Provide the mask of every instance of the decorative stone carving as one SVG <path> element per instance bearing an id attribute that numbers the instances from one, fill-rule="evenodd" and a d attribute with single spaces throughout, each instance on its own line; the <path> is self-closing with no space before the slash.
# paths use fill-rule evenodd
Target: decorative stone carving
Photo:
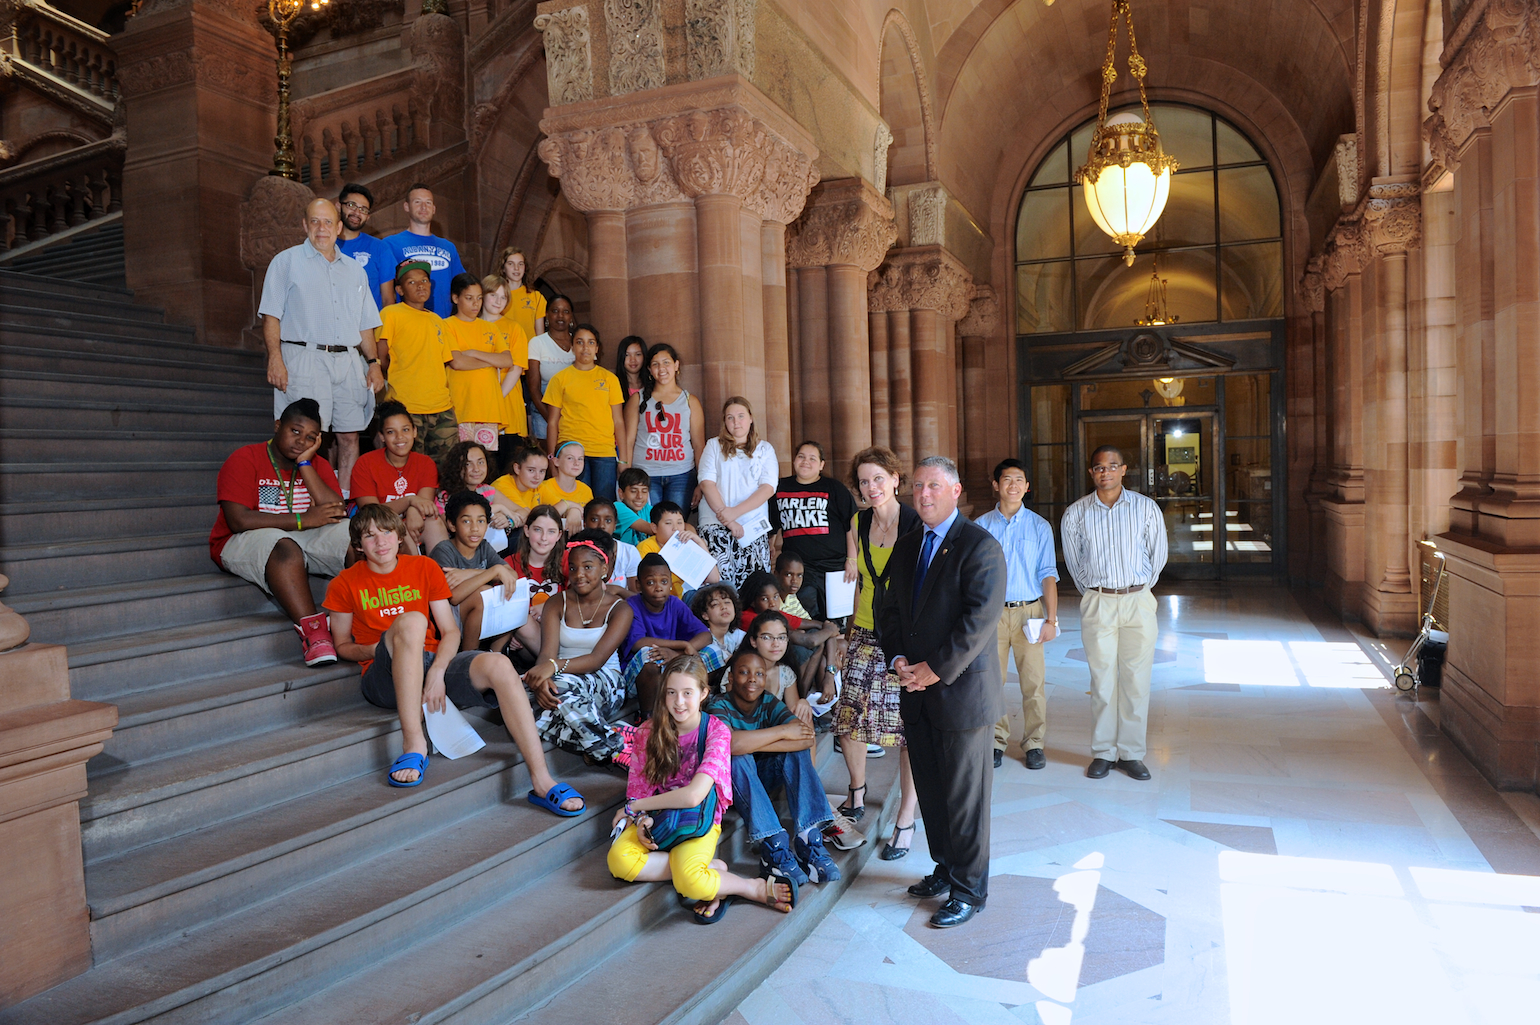
<path id="1" fill-rule="evenodd" d="M 653 134 L 670 164 L 675 179 L 687 196 L 730 194 L 745 199 L 757 190 L 762 180 L 770 147 L 764 126 L 741 111 L 730 108 L 724 110 L 696 111 L 654 125 Z"/>
<path id="2" fill-rule="evenodd" d="M 1356 135 L 1341 135 L 1334 149 L 1335 162 L 1338 178 L 1339 201 L 1342 208 L 1352 208 L 1357 205 L 1359 198 L 1359 167 Z"/>
<path id="3" fill-rule="evenodd" d="M 242 264 L 253 272 L 262 273 L 276 254 L 301 242 L 305 237 L 302 225 L 305 208 L 316 196 L 310 188 L 296 181 L 272 175 L 257 179 L 240 211 L 240 253 Z"/>
<path id="4" fill-rule="evenodd" d="M 593 98 L 591 42 L 587 7 L 575 6 L 558 11 L 538 15 L 533 22 L 535 28 L 543 33 L 547 64 L 549 104 L 559 106 Z"/>
<path id="5" fill-rule="evenodd" d="M 1540 13 L 1530 0 L 1491 0 L 1454 55 L 1444 59 L 1445 68 L 1433 86 L 1428 104 L 1434 115 L 1427 122 L 1431 145 L 1446 154 L 1456 154 L 1473 131 L 1488 124 L 1490 112 L 1510 90 L 1540 84 Z M 1431 143 L 1434 135 L 1443 136 L 1437 144 Z"/>
<path id="6" fill-rule="evenodd" d="M 463 39 L 459 24 L 449 15 L 425 13 L 412 24 L 410 31 L 410 48 L 413 62 L 412 95 L 426 115 L 436 134 L 446 128 L 449 135 L 458 136 L 464 130 L 465 114 Z M 434 140 L 435 146 L 448 140 Z"/>
<path id="7" fill-rule="evenodd" d="M 615 211 L 628 209 L 632 204 L 636 183 L 627 154 L 627 134 L 624 128 L 616 127 L 597 130 L 582 130 L 544 139 L 539 144 L 538 153 L 547 164 L 551 176 L 561 178 L 563 194 L 574 208 L 584 212 L 604 210 Z"/>
<path id="8" fill-rule="evenodd" d="M 1312 313 L 1322 313 L 1325 309 L 1325 286 L 1322 271 L 1322 257 L 1316 256 L 1307 261 L 1306 270 L 1300 279 L 1299 288 L 1300 297 L 1307 310 Z"/>
<path id="9" fill-rule="evenodd" d="M 687 40 L 687 72 L 689 80 L 694 81 L 734 72 L 751 79 L 755 69 L 755 17 L 757 0 L 685 0 L 685 24 Z"/>
<path id="10" fill-rule="evenodd" d="M 969 315 L 975 291 L 971 276 L 956 258 L 938 246 L 894 250 L 874 275 L 868 291 L 868 311 L 873 312 L 925 309 L 937 311 L 949 320 L 958 321 Z"/>
<path id="11" fill-rule="evenodd" d="M 30 635 L 30 626 L 24 618 L 0 602 L 0 652 L 7 651 L 26 643 Z M 0 575 L 0 592 L 5 589 L 9 582 L 7 577 Z"/>
<path id="12" fill-rule="evenodd" d="M 894 139 L 889 127 L 884 121 L 878 121 L 874 144 L 873 183 L 876 191 L 886 193 L 889 151 Z"/>
<path id="13" fill-rule="evenodd" d="M 957 324 L 957 333 L 961 336 L 993 337 L 998 330 L 1000 309 L 998 297 L 990 285 L 975 285 L 973 298 L 970 304 L 969 312 Z"/>
<path id="14" fill-rule="evenodd" d="M 944 187 L 936 183 L 912 190 L 908 195 L 909 246 L 946 245 L 945 224 L 948 195 Z"/>
<path id="15" fill-rule="evenodd" d="M 1401 253 L 1420 247 L 1421 238 L 1421 216 L 1420 187 L 1417 181 L 1371 184 L 1363 213 L 1364 234 L 1368 243 L 1380 254 Z"/>
<path id="16" fill-rule="evenodd" d="M 804 153 L 776 139 L 766 164 L 759 190 L 746 200 L 746 205 L 760 214 L 763 220 L 789 224 L 801 214 L 810 191 L 819 183 L 819 174 L 814 157 Z"/>
<path id="17" fill-rule="evenodd" d="M 1362 234 L 1362 224 L 1357 216 L 1340 220 L 1328 236 L 1322 260 L 1323 285 L 1328 293 L 1341 288 L 1348 276 L 1360 272 L 1368 264 L 1371 254 Z"/>
<path id="18" fill-rule="evenodd" d="M 610 52 L 609 65 L 610 94 L 615 96 L 662 87 L 665 83 L 663 26 L 660 8 L 662 0 L 605 0 L 604 11 Z"/>
<path id="19" fill-rule="evenodd" d="M 120 64 L 117 68 L 117 75 L 122 93 L 128 96 L 139 96 L 173 86 L 193 82 L 197 72 L 193 52 L 188 50 L 154 55 L 143 60 Z"/>
<path id="20" fill-rule="evenodd" d="M 852 265 L 867 271 L 875 269 L 896 240 L 897 232 L 889 200 L 874 191 L 860 178 L 823 183 L 787 236 L 788 265 L 799 268 L 833 265 Z"/>

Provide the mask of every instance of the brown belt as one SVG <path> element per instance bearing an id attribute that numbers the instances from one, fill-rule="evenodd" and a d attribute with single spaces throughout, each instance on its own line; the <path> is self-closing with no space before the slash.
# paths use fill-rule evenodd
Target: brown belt
<path id="1" fill-rule="evenodd" d="M 1094 587 L 1090 589 L 1103 593 L 1120 595 L 1141 592 L 1147 585 L 1141 584 L 1133 586 L 1122 588 Z"/>

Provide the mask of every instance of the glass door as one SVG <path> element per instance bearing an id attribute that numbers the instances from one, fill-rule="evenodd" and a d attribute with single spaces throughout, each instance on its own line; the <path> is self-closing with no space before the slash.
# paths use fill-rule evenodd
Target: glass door
<path id="1" fill-rule="evenodd" d="M 1149 462 L 1145 457 L 1147 421 L 1146 415 L 1108 416 L 1086 416 L 1081 418 L 1083 459 L 1081 476 L 1085 488 L 1089 490 L 1090 484 L 1084 468 L 1090 465 L 1092 453 L 1102 445 L 1114 445 L 1123 456 L 1125 467 L 1123 487 L 1147 495 L 1152 493 L 1147 482 Z"/>
<path id="2" fill-rule="evenodd" d="M 1168 565 L 1216 566 L 1216 549 L 1224 544 L 1223 531 L 1215 522 L 1216 494 L 1214 432 L 1214 413 L 1180 411 L 1148 415 L 1147 435 L 1150 440 L 1149 458 L 1151 489 L 1148 493 L 1159 504 L 1166 523 L 1168 543 Z"/>

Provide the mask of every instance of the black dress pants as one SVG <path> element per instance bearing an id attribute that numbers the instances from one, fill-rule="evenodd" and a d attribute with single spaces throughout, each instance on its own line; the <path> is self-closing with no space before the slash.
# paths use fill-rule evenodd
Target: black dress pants
<path id="1" fill-rule="evenodd" d="M 983 904 L 988 893 L 990 841 L 990 806 L 993 772 L 993 723 L 969 730 L 942 730 L 934 727 L 922 711 L 916 722 L 904 724 L 907 747 L 932 859 L 951 884 L 953 897 L 974 904 Z"/>

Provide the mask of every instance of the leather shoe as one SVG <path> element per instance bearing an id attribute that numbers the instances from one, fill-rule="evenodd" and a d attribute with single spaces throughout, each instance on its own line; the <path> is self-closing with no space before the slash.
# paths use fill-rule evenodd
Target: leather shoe
<path id="1" fill-rule="evenodd" d="M 982 908 L 982 904 L 972 904 L 956 898 L 951 898 L 930 917 L 929 923 L 933 928 L 950 928 L 966 923 Z"/>
<path id="2" fill-rule="evenodd" d="M 938 872 L 934 872 L 924 877 L 921 881 L 908 887 L 907 892 L 912 896 L 923 898 L 930 898 L 949 891 L 951 887 L 950 880 Z"/>
<path id="3" fill-rule="evenodd" d="M 1141 760 L 1125 759 L 1117 762 L 1116 767 L 1135 780 L 1147 780 L 1151 779 L 1151 773 Z"/>
<path id="4" fill-rule="evenodd" d="M 1100 758 L 1093 758 L 1086 770 L 1085 774 L 1088 778 L 1097 779 L 1105 778 L 1113 764 L 1111 760 Z"/>
<path id="5" fill-rule="evenodd" d="M 1046 764 L 1046 759 L 1045 752 L 1040 749 L 1028 749 L 1024 755 L 1024 762 L 1027 769 L 1032 770 L 1039 770 L 1044 768 Z"/>
<path id="6" fill-rule="evenodd" d="M 996 748 L 993 753 L 993 768 L 998 769 L 1002 767 L 1004 758 L 1004 751 Z"/>

